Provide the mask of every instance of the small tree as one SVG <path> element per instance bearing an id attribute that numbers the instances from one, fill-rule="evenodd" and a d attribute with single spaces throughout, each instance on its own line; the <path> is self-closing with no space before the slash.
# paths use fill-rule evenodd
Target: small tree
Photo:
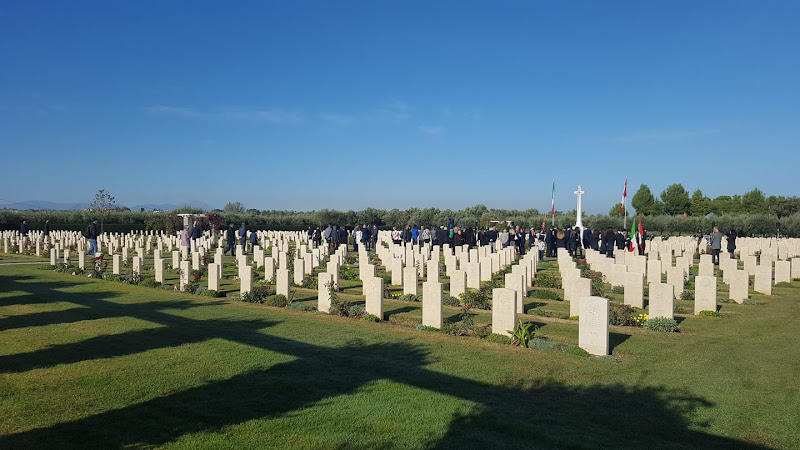
<path id="1" fill-rule="evenodd" d="M 95 194 L 95 199 L 91 202 L 90 206 L 91 210 L 100 211 L 101 219 L 101 235 L 104 230 L 104 220 L 105 216 L 110 209 L 114 208 L 115 203 L 115 199 L 108 191 L 104 189 L 100 189 L 96 195 Z"/>
<path id="2" fill-rule="evenodd" d="M 240 202 L 229 202 L 224 206 L 224 210 L 225 212 L 234 213 L 245 213 L 245 209 L 244 205 Z"/>
<path id="3" fill-rule="evenodd" d="M 96 195 L 95 194 L 95 199 L 91 202 L 90 207 L 93 210 L 105 211 L 110 209 L 114 207 L 115 203 L 115 198 L 111 196 L 109 192 L 104 189 L 100 189 Z"/>

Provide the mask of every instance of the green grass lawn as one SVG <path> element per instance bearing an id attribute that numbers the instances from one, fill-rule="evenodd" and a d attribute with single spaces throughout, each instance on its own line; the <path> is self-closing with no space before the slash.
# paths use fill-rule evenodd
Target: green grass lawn
<path id="1" fill-rule="evenodd" d="M 630 327 L 611 327 L 612 352 L 621 362 L 509 346 L 469 337 L 456 337 L 409 327 L 421 319 L 419 302 L 385 300 L 388 321 L 376 323 L 204 297 L 40 270 L 33 266 L 0 266 L 0 448 L 104 448 L 129 447 L 216 448 L 525 448 L 548 447 L 800 447 L 799 343 L 800 283 L 777 286 L 772 297 L 754 296 L 755 305 L 720 304 L 721 318 L 677 314 L 682 332 L 668 335 Z M 528 298 L 523 320 L 538 324 L 537 337 L 577 344 L 578 322 L 558 318 L 568 311 L 568 302 Z M 316 291 L 295 288 L 295 300 L 316 304 Z M 341 293 L 362 302 L 356 281 Z M 478 310 L 477 324 L 490 323 L 491 312 Z M 236 281 L 225 279 L 222 289 L 234 296 Z M 445 306 L 445 316 L 457 321 L 459 308 Z M 679 301 L 690 314 L 692 301 Z"/>

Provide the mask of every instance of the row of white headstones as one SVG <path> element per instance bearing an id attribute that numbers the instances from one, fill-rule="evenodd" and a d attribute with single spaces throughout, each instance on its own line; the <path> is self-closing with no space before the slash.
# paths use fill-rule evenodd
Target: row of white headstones
<path id="1" fill-rule="evenodd" d="M 377 257 L 391 275 L 391 284 L 403 286 L 404 294 L 418 294 L 420 276 L 427 279 L 422 285 L 423 325 L 441 329 L 443 317 L 443 286 L 439 277 L 440 253 L 450 282 L 450 295 L 457 297 L 468 288 L 477 288 L 494 274 L 511 264 L 511 272 L 505 275 L 505 287 L 493 289 L 492 332 L 507 335 L 515 326 L 518 314 L 524 313 L 524 299 L 535 278 L 539 255 L 534 251 L 516 260 L 513 249 L 474 248 L 442 246 L 397 245 L 391 242 L 389 231 L 378 235 Z M 695 315 L 704 310 L 716 310 L 716 276 L 706 246 L 691 238 L 674 237 L 664 241 L 659 238 L 650 241 L 643 256 L 628 251 L 617 251 L 614 260 L 590 249 L 585 250 L 587 262 L 613 285 L 624 286 L 624 303 L 643 309 L 643 284 L 646 276 L 649 283 L 649 317 L 673 317 L 674 299 L 681 294 L 696 252 L 700 253 L 699 274 L 695 279 Z M 265 267 L 265 279 L 276 278 L 276 292 L 290 298 L 290 272 L 286 265 L 290 247 L 295 247 L 293 281 L 297 285 L 326 259 L 326 271 L 318 275 L 318 309 L 326 312 L 330 307 L 329 285 L 339 285 L 339 272 L 348 248 L 343 243 L 329 256 L 327 245 L 314 249 L 305 232 L 261 231 L 257 234 L 259 245 L 250 248 L 252 259 L 245 255 L 240 244 L 236 249 L 241 294 L 249 293 L 253 285 L 253 267 Z M 207 233 L 188 247 L 180 247 L 179 235 L 152 233 L 106 234 L 98 238 L 98 248 L 112 254 L 112 272 L 119 274 L 132 248 L 136 255 L 131 258 L 133 271 L 140 271 L 146 254 L 152 253 L 156 280 L 163 283 L 165 258 L 161 255 L 172 251 L 172 265 L 181 269 L 180 286 L 182 290 L 189 281 L 190 270 L 199 270 L 205 255 L 215 249 L 214 260 L 208 267 L 208 289 L 219 290 L 224 242 Z M 748 297 L 749 275 L 755 276 L 755 291 L 770 295 L 772 284 L 800 277 L 800 239 L 753 239 L 739 238 L 737 253 L 745 268 L 739 269 L 739 260 L 722 253 L 719 266 L 725 283 L 730 285 L 730 299 L 741 302 Z M 558 259 L 565 299 L 570 302 L 570 316 L 579 316 L 579 346 L 594 354 L 608 354 L 608 300 L 591 296 L 591 281 L 580 276 L 580 271 L 564 249 L 559 249 Z M 77 246 L 80 267 L 85 267 L 84 246 L 85 240 L 78 232 L 55 231 L 47 238 L 36 232 L 24 239 L 12 232 L 4 232 L 2 236 L 4 252 L 15 247 L 22 253 L 28 245 L 36 247 L 38 255 L 43 245 L 51 246 L 51 263 L 61 260 L 70 261 L 69 246 Z M 383 318 L 384 284 L 362 246 L 359 250 L 359 277 L 362 281 L 366 312 Z M 270 257 L 264 251 L 265 246 L 272 249 Z M 664 272 L 668 283 L 661 283 Z"/>

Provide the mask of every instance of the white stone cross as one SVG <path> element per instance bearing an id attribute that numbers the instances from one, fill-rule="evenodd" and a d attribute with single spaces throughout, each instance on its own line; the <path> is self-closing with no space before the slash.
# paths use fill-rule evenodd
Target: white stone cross
<path id="1" fill-rule="evenodd" d="M 577 195 L 577 212 L 576 216 L 577 216 L 575 227 L 581 230 L 583 229 L 582 218 L 582 200 L 581 196 L 587 192 L 583 191 L 581 186 L 579 184 L 578 190 L 573 192 Z"/>

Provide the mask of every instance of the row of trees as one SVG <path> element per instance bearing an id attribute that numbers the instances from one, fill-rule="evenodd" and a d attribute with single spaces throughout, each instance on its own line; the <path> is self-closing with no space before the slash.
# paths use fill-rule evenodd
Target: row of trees
<path id="1" fill-rule="evenodd" d="M 359 211 L 341 211 L 328 209 L 307 212 L 287 211 L 255 211 L 206 213 L 207 221 L 217 226 L 245 223 L 249 229 L 300 230 L 332 223 L 340 225 L 375 224 L 384 229 L 407 224 L 431 226 L 446 225 L 451 217 L 456 225 L 488 227 L 495 221 L 510 221 L 526 228 L 541 229 L 543 217 L 548 227 L 553 223 L 550 215 L 534 209 L 526 210 L 489 209 L 482 204 L 460 210 L 440 210 L 436 208 L 393 210 L 370 208 Z M 81 230 L 87 223 L 103 214 L 105 232 L 126 232 L 132 230 L 154 230 L 172 232 L 181 228 L 182 220 L 176 213 L 204 213 L 201 209 L 185 208 L 173 212 L 93 211 L 84 210 L 62 211 L 34 211 L 0 210 L 0 229 L 10 230 L 17 229 L 22 220 L 26 220 L 32 229 L 42 228 L 45 220 L 50 220 L 51 229 Z M 768 213 L 726 213 L 726 214 L 682 216 L 662 215 L 642 217 L 644 228 L 651 234 L 690 234 L 700 230 L 710 232 L 713 223 L 726 231 L 733 229 L 742 235 L 763 236 L 775 236 L 779 231 L 783 235 L 800 237 L 800 212 L 783 217 Z M 623 219 L 616 216 L 616 209 L 613 216 L 603 215 L 583 216 L 584 226 L 600 229 L 623 227 Z M 555 225 L 562 227 L 575 225 L 575 210 L 566 213 L 556 212 Z M 626 228 L 630 228 L 633 218 L 628 218 Z"/>
<path id="2" fill-rule="evenodd" d="M 711 213 L 716 215 L 732 213 L 744 213 L 767 214 L 779 217 L 787 217 L 800 212 L 800 198 L 794 197 L 772 196 L 768 197 L 760 190 L 756 188 L 741 195 L 728 196 L 724 195 L 712 199 L 704 195 L 700 189 L 695 190 L 691 195 L 680 183 L 668 186 L 657 199 L 646 184 L 642 184 L 638 190 L 632 198 L 631 203 L 637 214 L 650 216 L 655 215 L 680 215 L 705 216 Z M 608 213 L 612 216 L 617 216 L 619 209 L 619 202 Z"/>

